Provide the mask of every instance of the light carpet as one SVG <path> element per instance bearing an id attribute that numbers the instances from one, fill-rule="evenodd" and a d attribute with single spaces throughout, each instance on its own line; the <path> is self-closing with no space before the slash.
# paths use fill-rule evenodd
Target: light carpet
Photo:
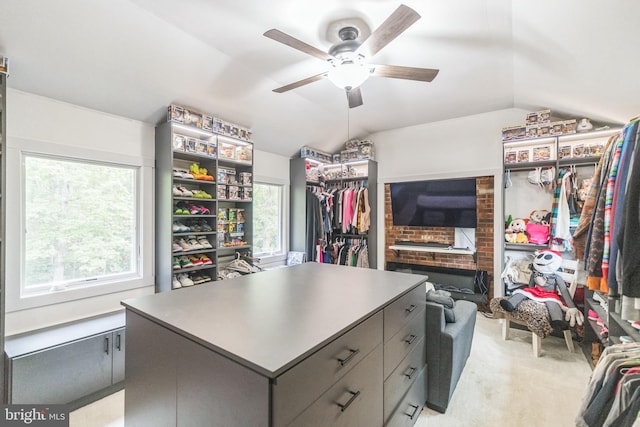
<path id="1" fill-rule="evenodd" d="M 531 332 L 512 329 L 510 341 L 502 341 L 501 321 L 478 315 L 471 353 L 448 408 L 446 414 L 440 414 L 427 408 L 422 412 L 416 424 L 417 427 L 485 427 L 508 426 L 549 427 L 572 426 L 581 400 L 586 390 L 586 386 L 591 370 L 583 354 L 576 344 L 576 353 L 569 353 L 562 338 L 546 337 L 542 342 L 542 357 L 535 358 L 532 351 Z M 121 391 L 70 413 L 70 427 L 124 427 L 124 392 Z"/>

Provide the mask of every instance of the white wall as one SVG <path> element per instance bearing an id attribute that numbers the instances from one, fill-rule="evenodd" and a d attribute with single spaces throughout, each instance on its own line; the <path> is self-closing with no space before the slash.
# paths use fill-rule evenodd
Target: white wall
<path id="1" fill-rule="evenodd" d="M 428 179 L 481 176 L 494 176 L 495 203 L 494 210 L 494 224 L 502 224 L 502 153 L 501 128 L 524 123 L 527 111 L 516 109 L 507 109 L 467 117 L 391 130 L 370 135 L 370 139 L 374 142 L 379 166 L 378 200 L 384 200 L 384 183 Z M 503 239 L 503 227 L 496 227 L 494 238 L 494 277 L 499 278 L 501 273 L 501 250 Z M 381 202 L 378 207 L 378 229 L 382 235 L 378 240 L 378 267 L 384 268 L 384 206 Z M 494 290 L 501 291 L 500 286 L 495 286 Z"/>
<path id="2" fill-rule="evenodd" d="M 62 150 L 76 147 L 101 152 L 110 157 L 114 155 L 140 158 L 150 171 L 153 166 L 154 154 L 154 127 L 148 124 L 88 109 L 15 90 L 9 89 L 7 95 L 7 150 L 17 150 L 21 140 L 26 140 L 58 145 Z M 120 300 L 153 293 L 154 289 L 152 281 L 147 286 L 124 292 L 120 292 L 37 308 L 8 312 L 5 318 L 5 330 L 8 335 L 97 315 L 121 309 Z M 7 174 L 7 206 L 9 210 L 19 202 L 18 185 L 19 174 Z M 11 227 L 15 220 L 7 214 L 7 225 L 6 248 L 19 247 L 20 234 L 16 227 Z M 17 287 L 15 253 L 7 250 L 7 287 Z M 145 224 L 148 230 L 143 246 L 143 252 L 151 251 L 149 259 L 153 260 L 153 224 Z M 153 179 L 144 185 L 150 187 L 146 197 L 153 197 Z M 153 264 L 142 267 L 152 273 Z M 7 165 L 12 167 L 17 169 L 18 165 Z"/>

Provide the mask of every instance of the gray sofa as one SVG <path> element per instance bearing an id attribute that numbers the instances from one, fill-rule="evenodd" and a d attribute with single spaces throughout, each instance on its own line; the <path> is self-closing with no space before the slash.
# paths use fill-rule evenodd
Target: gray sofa
<path id="1" fill-rule="evenodd" d="M 426 307 L 426 342 L 427 364 L 427 406 L 441 413 L 445 412 L 470 353 L 475 327 L 477 308 L 475 303 L 463 300 L 457 300 L 454 307 L 455 323 L 445 323 L 444 306 L 427 300 Z"/>

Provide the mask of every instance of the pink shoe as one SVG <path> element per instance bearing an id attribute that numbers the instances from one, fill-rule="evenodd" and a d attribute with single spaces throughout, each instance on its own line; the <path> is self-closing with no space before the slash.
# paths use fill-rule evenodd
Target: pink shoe
<path id="1" fill-rule="evenodd" d="M 598 321 L 596 320 L 600 320 L 599 316 L 598 315 L 594 310 L 590 309 L 588 311 L 588 319 Z"/>

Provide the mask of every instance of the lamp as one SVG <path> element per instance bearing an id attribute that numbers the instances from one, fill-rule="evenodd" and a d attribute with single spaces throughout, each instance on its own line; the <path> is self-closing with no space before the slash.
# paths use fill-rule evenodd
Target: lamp
<path id="1" fill-rule="evenodd" d="M 327 76 L 330 81 L 338 87 L 342 89 L 352 89 L 360 86 L 370 75 L 370 70 L 362 60 L 361 56 L 356 57 L 348 57 L 330 61 L 332 66 L 329 71 Z"/>

